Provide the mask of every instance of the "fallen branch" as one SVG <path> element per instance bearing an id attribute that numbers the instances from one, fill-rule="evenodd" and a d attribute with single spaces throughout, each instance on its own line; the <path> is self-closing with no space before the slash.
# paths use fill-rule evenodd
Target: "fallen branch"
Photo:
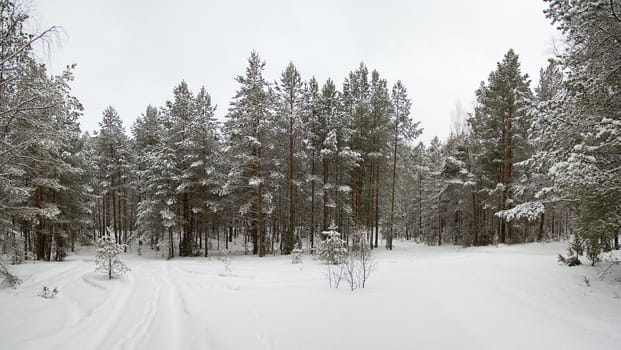
<path id="1" fill-rule="evenodd" d="M 574 266 L 581 265 L 581 261 L 579 259 L 578 255 L 571 256 L 569 257 L 565 257 L 561 254 L 559 252 L 558 257 L 558 261 L 568 266 Z"/>

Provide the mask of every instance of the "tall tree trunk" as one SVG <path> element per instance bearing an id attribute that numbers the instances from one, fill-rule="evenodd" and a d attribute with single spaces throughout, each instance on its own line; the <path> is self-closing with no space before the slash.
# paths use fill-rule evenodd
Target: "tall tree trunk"
<path id="1" fill-rule="evenodd" d="M 472 233 L 473 237 L 472 244 L 476 246 L 477 244 L 478 246 L 479 226 L 479 214 L 477 210 L 478 204 L 477 206 L 476 195 L 474 191 L 471 192 L 472 208 Z"/>
<path id="2" fill-rule="evenodd" d="M 364 167 L 360 166 L 359 168 L 358 175 L 358 191 L 356 207 L 357 219 L 357 224 L 359 227 L 362 223 L 362 200 L 364 173 Z"/>
<path id="3" fill-rule="evenodd" d="M 536 241 L 540 242 L 543 240 L 544 224 L 545 217 L 543 212 L 540 216 L 538 233 Z"/>
<path id="4" fill-rule="evenodd" d="M 285 245 L 284 254 L 289 254 L 293 248 L 294 235 L 295 225 L 295 209 L 294 176 L 294 144 L 293 123 L 292 118 L 290 118 L 289 133 L 289 155 L 288 164 L 289 162 L 288 171 L 289 195 L 289 212 L 288 219 L 287 236 L 285 241 Z M 293 105 L 290 107 L 293 108 Z"/>
<path id="5" fill-rule="evenodd" d="M 168 255 L 168 259 L 174 258 L 174 246 L 173 227 L 171 226 L 169 226 L 168 231 L 168 246 L 169 250 Z"/>
<path id="6" fill-rule="evenodd" d="M 507 206 L 507 202 L 510 197 L 512 180 L 513 151 L 512 128 L 512 124 L 513 110 L 511 107 L 509 110 L 507 132 L 507 152 L 506 159 L 505 188 L 504 187 L 505 194 L 505 202 L 502 206 L 506 206 L 506 209 L 510 209 L 514 206 L 510 202 Z M 503 220 L 506 227 L 507 234 L 507 238 L 512 241 L 512 227 L 510 222 Z"/>
<path id="7" fill-rule="evenodd" d="M 127 193 L 125 188 L 124 190 L 124 194 L 122 198 L 122 203 L 121 201 L 122 207 L 121 212 L 123 213 L 122 216 L 122 221 L 123 243 L 127 244 L 128 236 L 128 216 L 127 209 L 128 211 L 127 198 Z M 125 245 L 124 250 L 124 252 L 127 252 L 127 246 Z M 125 184 L 124 187 L 126 187 Z"/>
<path id="8" fill-rule="evenodd" d="M 258 253 L 259 257 L 264 257 L 266 252 L 265 249 L 265 241 L 264 220 L 262 211 L 262 207 L 263 185 L 259 182 L 257 189 L 257 224 L 258 246 Z"/>
<path id="9" fill-rule="evenodd" d="M 310 247 L 311 253 L 314 249 L 315 223 L 315 165 L 315 150 L 314 147 L 312 151 L 311 166 L 311 208 L 310 231 Z"/>
<path id="10" fill-rule="evenodd" d="M 181 246 L 182 256 L 192 256 L 193 240 L 193 234 L 192 236 L 193 229 L 190 206 L 190 200 L 188 192 L 184 192 L 183 195 L 182 205 L 183 213 L 183 222 L 184 220 L 183 229 L 183 235 L 182 242 Z"/>
<path id="11" fill-rule="evenodd" d="M 117 210 L 118 212 L 117 203 L 117 197 L 118 197 L 116 192 L 117 190 L 116 186 L 115 175 L 113 175 L 112 178 L 112 189 L 111 187 L 112 195 L 112 209 L 113 225 L 113 229 L 115 240 L 117 243 L 119 241 L 117 221 Z"/>
<path id="12" fill-rule="evenodd" d="M 43 218 L 39 218 L 38 222 L 35 227 L 35 236 L 36 256 L 38 261 L 44 259 L 45 251 L 45 243 L 43 231 L 43 224 L 44 220 Z M 35 208 L 42 208 L 42 187 L 37 187 L 35 191 Z"/>
<path id="13" fill-rule="evenodd" d="M 386 248 L 392 251 L 392 243 L 394 232 L 394 217 L 395 199 L 396 177 L 397 154 L 398 138 L 398 122 L 396 122 L 394 143 L 393 156 L 392 178 L 391 191 L 391 203 L 390 224 L 389 233 L 386 239 Z"/>
<path id="14" fill-rule="evenodd" d="M 108 234 L 108 231 L 111 225 L 111 205 L 112 201 L 111 199 L 112 195 L 110 189 L 109 193 L 105 194 L 104 197 L 104 231 L 100 233 L 100 235 L 104 235 Z"/>
<path id="15" fill-rule="evenodd" d="M 441 202 L 440 195 L 438 195 L 438 246 L 441 246 L 442 244 L 442 219 Z"/>
<path id="16" fill-rule="evenodd" d="M 323 219 L 323 230 L 325 231 L 328 229 L 329 225 L 328 202 L 329 198 L 328 193 L 328 188 L 327 188 L 329 181 L 329 160 L 324 156 L 323 163 L 323 215 L 322 213 Z"/>
<path id="17" fill-rule="evenodd" d="M 374 247 L 376 248 L 378 247 L 379 227 L 379 217 L 380 211 L 379 200 L 380 196 L 379 191 L 379 165 L 377 162 L 375 168 L 376 173 L 374 177 L 375 197 L 375 240 Z"/>
<path id="18" fill-rule="evenodd" d="M 418 214 L 418 232 L 419 238 L 423 236 L 423 225 L 422 221 L 423 217 L 423 212 L 422 199 L 423 195 L 422 186 L 422 175 L 420 172 L 418 178 L 419 196 L 418 200 L 419 198 L 418 205 L 419 203 Z"/>
<path id="19" fill-rule="evenodd" d="M 204 256 L 207 257 L 208 255 L 209 236 L 208 231 L 208 215 L 206 212 L 203 218 L 202 226 L 204 238 Z"/>
<path id="20" fill-rule="evenodd" d="M 266 252 L 265 237 L 265 233 L 263 211 L 263 184 L 260 180 L 257 186 L 257 229 L 258 249 L 258 253 L 259 257 L 264 257 Z M 261 148 L 257 148 L 257 157 L 258 161 L 256 166 L 256 170 L 257 178 L 262 180 L 261 157 Z"/>
<path id="21" fill-rule="evenodd" d="M 374 189 L 373 184 L 374 186 L 373 179 L 374 172 L 373 159 L 370 163 L 369 176 L 368 190 L 367 205 L 367 219 L 366 224 L 367 230 L 370 234 L 370 247 L 373 247 L 373 226 L 374 220 L 373 222 L 374 206 L 375 203 L 374 198 Z"/>

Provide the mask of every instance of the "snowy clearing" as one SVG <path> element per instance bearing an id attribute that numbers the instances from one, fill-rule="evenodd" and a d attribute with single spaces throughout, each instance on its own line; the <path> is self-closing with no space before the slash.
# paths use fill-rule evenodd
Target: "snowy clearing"
<path id="1" fill-rule="evenodd" d="M 377 266 L 366 288 L 350 292 L 346 286 L 331 290 L 323 273 L 326 267 L 305 254 L 303 264 L 292 265 L 290 256 L 265 257 L 233 256 L 229 273 L 216 257 L 163 260 L 154 256 L 122 256 L 132 272 L 109 282 L 104 274 L 96 273 L 92 249 L 85 248 L 62 263 L 31 263 L 12 267 L 25 282 L 16 289 L 0 289 L 0 309 L 4 315 L 0 325 L 0 348 L 5 350 L 50 349 L 219 349 L 601 349 L 620 349 L 621 281 L 613 275 L 601 281 L 596 278 L 602 267 L 581 266 L 569 268 L 556 262 L 556 253 L 565 251 L 566 243 L 556 243 L 462 249 L 458 247 L 430 247 L 397 241 L 394 252 L 375 250 Z M 45 299 L 37 296 L 43 285 L 60 290 L 54 299 Z"/>

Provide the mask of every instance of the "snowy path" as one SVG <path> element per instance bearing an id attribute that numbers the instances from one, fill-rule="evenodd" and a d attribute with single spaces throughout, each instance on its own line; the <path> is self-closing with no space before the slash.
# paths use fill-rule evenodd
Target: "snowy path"
<path id="1" fill-rule="evenodd" d="M 603 281 L 596 280 L 597 269 L 585 266 L 570 269 L 555 263 L 555 252 L 564 250 L 565 244 L 533 245 L 460 249 L 456 247 L 429 247 L 400 243 L 394 252 L 377 251 L 377 268 L 365 290 L 329 289 L 322 272 L 324 267 L 306 256 L 303 265 L 292 265 L 287 257 L 233 257 L 230 273 L 218 259 L 195 258 L 167 261 L 150 257 L 127 256 L 125 260 L 133 271 L 120 279 L 107 280 L 105 276 L 94 272 L 94 263 L 88 254 L 73 256 L 67 262 L 27 264 L 16 267 L 25 282 L 17 290 L 0 290 L 0 350 L 53 349 L 142 349 L 146 350 L 169 349 L 428 349 L 618 349 L 621 342 L 621 283 L 613 278 Z M 55 299 L 47 300 L 36 296 L 44 284 L 61 290 Z M 584 285 L 584 275 L 590 279 L 591 287 Z"/>

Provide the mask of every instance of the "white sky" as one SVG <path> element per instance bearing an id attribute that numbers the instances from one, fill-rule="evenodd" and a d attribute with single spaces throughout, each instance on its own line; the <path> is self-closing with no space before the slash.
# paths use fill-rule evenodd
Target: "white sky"
<path id="1" fill-rule="evenodd" d="M 465 111 L 471 111 L 475 91 L 511 47 L 520 55 L 523 71 L 532 77 L 532 87 L 537 83 L 539 70 L 552 55 L 553 39 L 558 36 L 541 11 L 547 6 L 542 0 L 425 1 L 421 0 L 346 1 L 242 0 L 216 1 L 166 0 L 31 0 L 38 28 L 61 25 L 65 33 L 53 43 L 51 52 L 40 55 L 55 73 L 68 64 L 77 63 L 73 92 L 86 107 L 80 124 L 84 130 L 96 130 L 104 108 L 110 104 L 120 113 L 127 130 L 148 104 L 161 106 L 172 97 L 172 89 L 184 78 L 195 93 L 204 85 L 218 106 L 217 115 L 222 119 L 238 86 L 232 78 L 244 72 L 250 51 L 255 49 L 267 63 L 265 77 L 271 81 L 277 80 L 288 62 L 293 61 L 305 80 L 315 75 L 321 84 L 330 76 L 340 85 L 344 77 L 363 60 L 370 69 L 376 69 L 392 84 L 399 79 L 405 83 L 413 104 L 412 115 L 426 129 L 420 139 L 426 142 L 436 135 L 443 139 L 449 134 L 456 103 L 461 103 Z"/>

